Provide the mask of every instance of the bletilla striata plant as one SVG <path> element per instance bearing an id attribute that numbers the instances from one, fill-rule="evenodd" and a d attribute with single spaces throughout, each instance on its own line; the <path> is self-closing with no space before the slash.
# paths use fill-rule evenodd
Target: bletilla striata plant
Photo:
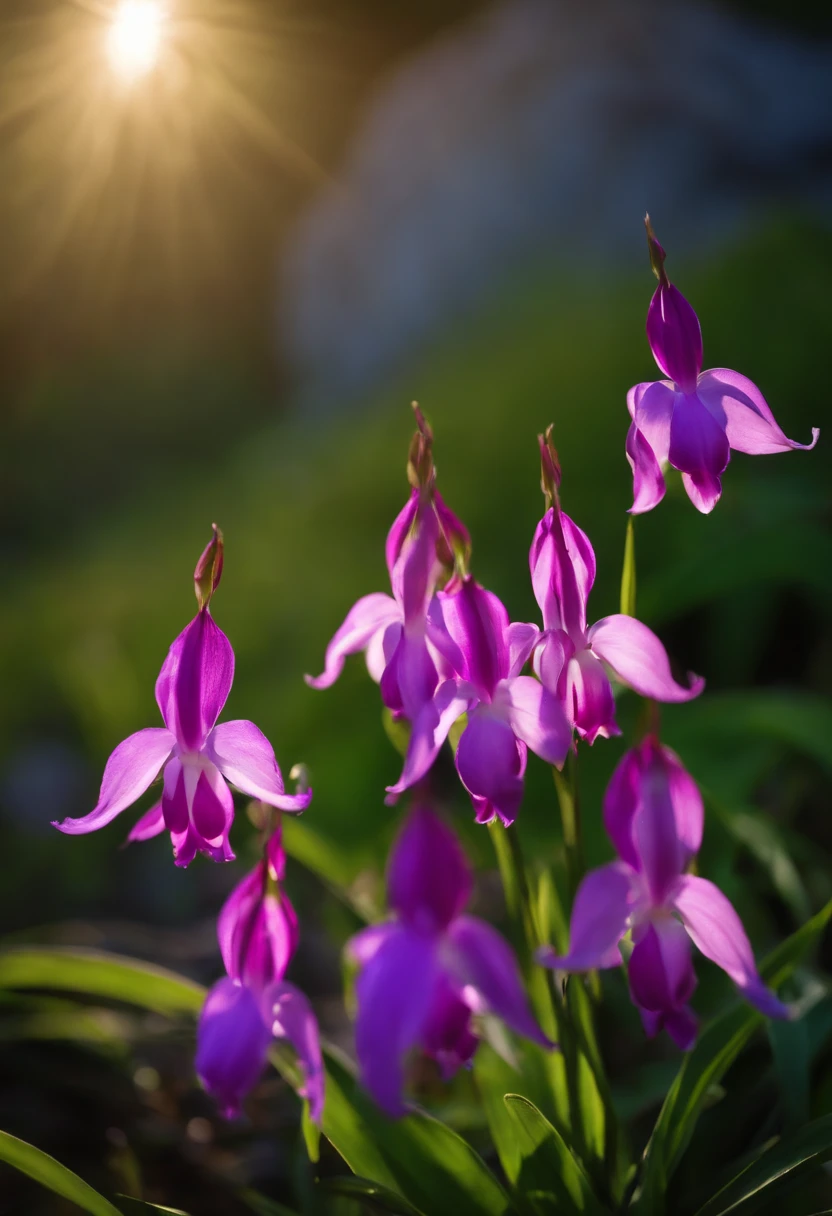
<path id="1" fill-rule="evenodd" d="M 437 490 L 432 430 L 415 406 L 416 429 L 406 462 L 410 494 L 388 532 L 384 555 L 392 594 L 372 592 L 354 604 L 326 648 L 323 672 L 306 683 L 323 690 L 338 680 L 348 656 L 362 652 L 385 709 L 404 736 L 402 774 L 386 790 L 388 805 L 415 791 L 387 861 L 388 917 L 354 931 L 345 947 L 355 985 L 357 1077 L 370 1100 L 355 1093 L 335 1054 L 325 1063 L 314 1013 L 305 995 L 284 978 L 299 939 L 298 919 L 285 891 L 280 811 L 304 811 L 312 791 L 287 794 L 271 745 L 251 721 L 217 723 L 231 687 L 235 655 L 209 610 L 222 573 L 223 541 L 217 528 L 194 572 L 199 613 L 172 645 L 155 687 L 164 727 L 146 728 L 119 744 L 106 765 L 98 804 L 88 816 L 55 825 L 77 835 L 104 827 L 162 775 L 162 796 L 129 832 L 131 841 L 170 831 L 177 865 L 186 866 L 199 850 L 215 860 L 231 860 L 232 786 L 259 801 L 262 859 L 231 893 L 218 917 L 218 939 L 226 974 L 206 994 L 197 1031 L 196 1073 L 225 1116 L 236 1116 L 260 1077 L 275 1040 L 292 1044 L 298 1061 L 289 1075 L 311 1116 L 358 1174 L 347 1191 L 391 1211 L 437 1212 L 582 1211 L 661 1216 L 670 1175 L 692 1133 L 705 1089 L 716 1084 L 754 1027 L 732 1013 L 688 1073 L 683 1066 L 643 1157 L 628 1156 L 595 1031 L 599 972 L 621 967 L 648 1037 L 665 1030 L 678 1048 L 691 1053 L 698 1038 L 692 946 L 726 973 L 757 1013 L 783 1020 L 793 1012 L 760 976 L 748 936 L 731 902 L 697 867 L 705 816 L 701 793 L 679 757 L 659 740 L 657 703 L 685 703 L 704 692 L 701 676 L 680 678 L 660 637 L 635 617 L 633 523 L 629 523 L 621 611 L 589 624 L 587 606 L 597 572 L 591 540 L 561 507 L 561 471 L 550 428 L 538 439 L 545 507 L 528 553 L 531 582 L 543 623 L 512 622 L 502 601 L 471 574 L 471 535 Z M 702 340 L 697 315 L 665 274 L 665 255 L 647 220 L 648 245 L 658 284 L 646 317 L 648 341 L 665 379 L 631 388 L 626 453 L 634 474 L 633 515 L 652 509 L 665 493 L 665 467 L 677 469 L 696 508 L 712 511 L 732 449 L 756 455 L 805 446 L 785 438 L 757 387 L 734 371 L 702 371 Z M 620 735 L 615 698 L 625 688 L 645 700 L 647 713 L 608 784 L 601 816 L 616 859 L 587 872 L 583 855 L 577 761 L 595 741 Z M 438 808 L 446 793 L 436 761 L 447 741 L 476 823 L 489 825 L 509 916 L 511 943 L 483 918 L 469 914 L 475 876 L 458 837 Z M 417 1107 L 426 1060 L 442 1085 L 470 1068 L 510 1195 L 468 1144 Z M 532 865 L 525 862 L 515 824 L 524 796 L 529 752 L 552 768 L 562 825 Z M 505 1091 L 503 1072 L 516 1064 L 543 1107 Z M 327 1068 L 339 1078 L 324 1101 Z M 367 908 L 346 892 L 346 903 L 361 915 Z M 706 1203 L 709 1216 L 735 1209 Z M 784 1173 L 778 1156 L 770 1177 Z"/>

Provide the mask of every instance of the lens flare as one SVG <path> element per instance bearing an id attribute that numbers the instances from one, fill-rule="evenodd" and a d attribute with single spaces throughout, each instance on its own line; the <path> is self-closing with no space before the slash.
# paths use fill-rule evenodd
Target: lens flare
<path id="1" fill-rule="evenodd" d="M 154 68 L 159 57 L 167 14 L 163 5 L 152 0 L 123 0 L 115 10 L 106 38 L 106 49 L 112 68 L 120 77 L 129 82 L 146 74 Z"/>

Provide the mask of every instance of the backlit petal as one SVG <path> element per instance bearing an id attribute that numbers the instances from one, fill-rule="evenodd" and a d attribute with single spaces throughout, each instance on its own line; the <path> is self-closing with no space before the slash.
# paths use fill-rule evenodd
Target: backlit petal
<path id="1" fill-rule="evenodd" d="M 384 632 L 387 626 L 401 620 L 401 609 L 391 597 L 382 593 L 373 593 L 358 600 L 331 640 L 326 651 L 324 672 L 318 677 L 305 676 L 306 683 L 317 690 L 330 687 L 341 674 L 346 656 L 361 651 L 370 645 L 376 635 Z"/>
<path id="2" fill-rule="evenodd" d="M 203 1085 L 216 1101 L 222 1113 L 229 1118 L 239 1114 L 243 1099 L 258 1081 L 266 1062 L 271 1035 L 264 1021 L 257 999 L 248 988 L 226 977 L 213 986 L 207 996 L 198 1024 L 195 1069 Z"/>
<path id="3" fill-rule="evenodd" d="M 453 724 L 476 700 L 475 690 L 470 685 L 458 680 L 447 680 L 437 691 L 433 700 L 424 706 L 413 725 L 402 773 L 398 782 L 386 789 L 393 799 L 424 776 L 432 765 Z"/>
<path id="4" fill-rule="evenodd" d="M 294 1047 L 303 1076 L 303 1082 L 297 1092 L 308 1101 L 310 1118 L 319 1125 L 322 1119 L 325 1094 L 325 1074 L 317 1021 L 307 997 L 292 984 L 283 982 L 271 986 L 264 995 L 261 1005 L 274 1038 L 286 1038 Z"/>
<path id="5" fill-rule="evenodd" d="M 582 971 L 614 967 L 621 963 L 619 943 L 627 929 L 629 917 L 634 900 L 633 883 L 633 871 L 620 861 L 590 871 L 581 882 L 574 901 L 570 924 L 570 946 L 567 955 L 559 957 L 549 948 L 540 952 L 540 961 L 547 966 L 567 971 Z"/>
<path id="6" fill-rule="evenodd" d="M 163 728 L 146 728 L 130 736 L 116 747 L 106 763 L 97 805 L 88 815 L 78 818 L 68 818 L 52 824 L 66 834 L 85 834 L 105 826 L 143 794 L 156 778 L 175 744 L 175 740 L 171 732 Z"/>
<path id="7" fill-rule="evenodd" d="M 688 673 L 689 686 L 680 685 L 673 678 L 666 650 L 656 635 L 645 625 L 633 617 L 622 614 L 614 614 L 601 620 L 590 628 L 587 639 L 594 654 L 608 664 L 618 678 L 642 696 L 667 703 L 688 701 L 699 695 L 704 687 L 704 679 Z"/>
<path id="8" fill-rule="evenodd" d="M 788 438 L 780 428 L 761 392 L 749 379 L 732 370 L 720 368 L 707 371 L 702 374 L 697 385 L 697 395 L 724 430 L 731 448 L 752 455 L 774 453 L 791 449 L 809 450 L 814 447 L 819 436 L 819 430 L 812 427 L 812 441 L 805 445 Z"/>
<path id="9" fill-rule="evenodd" d="M 556 696 L 535 679 L 527 676 L 518 676 L 502 683 L 498 689 L 499 702 L 508 706 L 508 721 L 515 735 L 546 763 L 561 768 L 572 743 L 572 730 L 561 704 Z"/>
<path id="10" fill-rule="evenodd" d="M 532 1016 L 514 953 L 507 942 L 492 926 L 476 918 L 461 915 L 452 923 L 442 942 L 441 957 L 448 974 L 462 990 L 466 1000 L 474 1000 L 474 1012 L 494 1014 L 514 1031 L 546 1047 L 554 1046 Z"/>
<path id="11" fill-rule="evenodd" d="M 676 394 L 671 424 L 669 458 L 671 464 L 683 473 L 683 482 L 691 500 L 701 513 L 710 513 L 721 494 L 721 477 L 730 459 L 730 446 L 724 430 L 695 394 L 686 395 Z"/>
<path id="12" fill-rule="evenodd" d="M 469 865 L 455 833 L 428 808 L 417 806 L 409 814 L 391 851 L 387 876 L 388 902 L 400 915 L 404 921 L 424 932 L 440 932 L 464 908 L 470 895 L 472 879 Z"/>
<path id="13" fill-rule="evenodd" d="M 738 915 L 727 897 L 712 883 L 698 876 L 686 875 L 680 879 L 673 901 L 691 938 L 700 951 L 724 970 L 739 988 L 742 994 L 766 1016 L 778 1018 L 789 1017 L 788 1010 L 764 984 L 758 973 L 749 941 Z"/>
<path id="14" fill-rule="evenodd" d="M 485 800 L 491 806 L 490 821 L 495 811 L 504 823 L 513 822 L 523 797 L 523 775 L 525 767 L 525 747 L 519 743 L 508 723 L 485 711 L 473 711 L 459 741 L 456 756 L 456 765 L 460 778 L 472 797 Z"/>
<path id="15" fill-rule="evenodd" d="M 229 695 L 234 676 L 234 653 L 228 638 L 216 624 L 207 607 L 201 611 L 172 644 L 156 684 L 156 698 L 166 725 L 175 735 L 183 750 L 196 751 L 201 748 L 207 735 L 215 723 Z"/>
<path id="16" fill-rule="evenodd" d="M 207 740 L 205 752 L 227 780 L 243 793 L 286 811 L 302 811 L 308 806 L 312 796 L 311 789 L 300 795 L 287 795 L 271 744 L 255 724 L 244 720 L 234 720 L 215 727 Z"/>

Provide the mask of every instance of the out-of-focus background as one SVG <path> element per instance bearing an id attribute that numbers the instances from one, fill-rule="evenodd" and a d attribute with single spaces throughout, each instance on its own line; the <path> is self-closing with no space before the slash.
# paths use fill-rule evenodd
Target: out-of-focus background
<path id="1" fill-rule="evenodd" d="M 302 674 L 320 670 L 327 640 L 358 595 L 385 588 L 383 537 L 407 494 L 404 467 L 416 397 L 434 425 L 441 492 L 474 534 L 474 571 L 520 619 L 535 619 L 526 553 L 541 507 L 535 434 L 552 421 L 564 471 L 563 504 L 593 539 L 599 563 L 591 619 L 616 611 L 630 478 L 624 454 L 627 388 L 656 375 L 643 330 L 652 284 L 641 222 L 649 208 L 675 280 L 701 316 L 707 366 L 733 366 L 759 384 L 787 435 L 806 442 L 813 424 L 827 429 L 814 453 L 731 460 L 718 509 L 701 518 L 673 479 L 664 504 L 636 525 L 640 616 L 661 634 L 679 667 L 707 676 L 704 698 L 664 714 L 665 734 L 706 789 L 710 807 L 702 869 L 733 898 L 761 952 L 832 894 L 832 539 L 829 531 L 830 275 L 832 268 L 832 39 L 824 11 L 774 0 L 714 4 L 561 0 L 304 0 L 5 0 L 0 8 L 0 858 L 0 929 L 5 941 L 99 946 L 154 960 L 209 983 L 221 973 L 213 924 L 223 898 L 254 858 L 254 832 L 241 812 L 233 836 L 238 864 L 174 869 L 168 837 L 121 849 L 137 809 L 95 835 L 67 839 L 48 824 L 93 807 L 105 758 L 126 734 L 159 721 L 152 688 L 169 643 L 194 614 L 190 573 L 216 519 L 226 533 L 226 573 L 212 610 L 237 651 L 237 674 L 225 716 L 253 718 L 272 740 L 284 773 L 303 760 L 316 790 L 309 814 L 287 827 L 290 892 L 301 913 L 304 940 L 292 975 L 312 993 L 326 1035 L 349 1048 L 338 949 L 359 920 L 331 886 L 345 883 L 360 907 L 381 907 L 383 860 L 400 815 L 381 800 L 400 763 L 380 726 L 378 693 L 357 658 L 329 693 L 308 690 Z M 105 1189 L 129 1189 L 140 1172 L 146 1198 L 202 1213 L 243 1211 L 232 1192 L 246 1181 L 287 1202 L 311 1186 L 297 1163 L 297 1104 L 273 1075 L 252 1098 L 249 1125 L 223 1126 L 191 1074 L 192 1037 L 122 1011 L 80 1022 L 15 1005 L 0 1030 L 0 1127 L 35 1142 Z M 667 1044 L 645 1045 L 622 985 L 610 982 L 607 1049 L 622 1111 L 648 1113 L 676 1064 Z M 622 738 L 582 754 L 584 808 L 590 861 L 610 855 L 600 825 L 601 789 L 636 726 L 636 698 L 621 696 Z M 475 829 L 446 757 L 439 788 L 482 871 L 478 910 L 501 919 L 488 835 Z M 549 774 L 532 758 L 520 829 L 531 852 L 553 854 L 559 830 Z M 68 1212 L 29 1182 L 0 1169 L 0 1212 Z M 705 963 L 696 1004 L 703 1014 L 732 997 Z M 832 1105 L 832 1073 L 819 1048 L 811 1098 L 819 1113 Z M 477 1116 L 462 1079 L 456 1119 L 475 1138 Z M 715 1108 L 702 1134 L 728 1136 L 731 1102 Z M 744 1088 L 759 1105 L 767 1074 Z"/>

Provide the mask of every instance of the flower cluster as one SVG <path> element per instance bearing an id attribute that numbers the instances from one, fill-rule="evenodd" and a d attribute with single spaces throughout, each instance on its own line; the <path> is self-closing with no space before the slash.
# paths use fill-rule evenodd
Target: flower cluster
<path id="1" fill-rule="evenodd" d="M 273 1039 L 285 1038 L 294 1046 L 304 1079 L 298 1093 L 309 1101 L 310 1116 L 316 1123 L 321 1121 L 324 1097 L 324 1072 L 316 1019 L 304 994 L 283 977 L 298 942 L 298 924 L 294 909 L 279 885 L 286 867 L 279 825 L 266 843 L 263 859 L 230 895 L 218 918 L 219 945 L 227 974 L 208 993 L 198 1027 L 195 1069 L 207 1091 L 213 1094 L 226 1118 L 239 1114 L 241 1102 L 260 1077 Z"/>
<path id="2" fill-rule="evenodd" d="M 471 536 L 437 491 L 432 430 L 415 406 L 417 428 L 408 458 L 409 497 L 388 533 L 385 555 L 392 594 L 370 593 L 355 603 L 327 647 L 323 673 L 306 681 L 319 690 L 334 684 L 348 655 L 362 651 L 385 707 L 409 732 L 401 775 L 386 791 L 389 805 L 426 778 L 446 740 L 453 740 L 456 769 L 479 823 L 512 824 L 520 809 L 529 750 L 557 770 L 581 744 L 616 735 L 615 683 L 656 702 L 685 702 L 701 694 L 705 681 L 691 673 L 680 683 L 661 640 L 634 616 L 617 613 L 588 625 L 588 600 L 597 574 L 594 550 L 587 535 L 560 507 L 561 472 L 549 429 L 539 440 L 545 511 L 535 530 L 529 557 L 531 584 L 543 623 L 512 622 L 501 600 L 471 575 Z M 602 818 L 618 859 L 583 876 L 574 899 L 567 953 L 542 948 L 537 961 L 562 972 L 579 972 L 619 966 L 624 946 L 631 994 L 649 1036 L 664 1028 L 682 1050 L 694 1044 L 698 1025 L 689 1003 L 696 984 L 690 942 L 728 974 L 745 998 L 769 1017 L 786 1017 L 789 1011 L 763 983 L 738 914 L 715 885 L 691 872 L 703 834 L 703 799 L 680 760 L 652 732 L 624 755 L 607 789 Z M 356 1045 L 362 1084 L 391 1117 L 404 1113 L 408 1058 L 416 1050 L 434 1058 L 446 1079 L 473 1060 L 483 1017 L 493 1017 L 545 1049 L 555 1048 L 533 1017 L 513 952 L 492 926 L 464 912 L 472 890 L 472 874 L 457 838 L 427 805 L 423 787 L 390 852 L 387 881 L 391 917 L 354 935 L 346 947 L 358 973 Z M 222 573 L 223 541 L 217 528 L 194 571 L 198 614 L 173 643 L 155 686 L 164 726 L 143 729 L 119 744 L 106 764 L 98 804 L 87 816 L 54 825 L 67 834 L 83 834 L 107 825 L 162 776 L 162 796 L 131 830 L 130 841 L 170 831 L 176 865 L 185 867 L 199 851 L 216 861 L 233 859 L 229 838 L 235 808 L 229 784 L 275 811 L 303 811 L 312 791 L 287 795 L 271 744 L 251 721 L 217 722 L 233 684 L 234 651 L 209 610 Z M 293 1044 L 312 1119 L 321 1122 L 324 1098 L 324 1069 L 315 1017 L 305 996 L 284 978 L 298 941 L 298 918 L 281 888 L 286 859 L 272 811 L 259 865 L 232 892 L 218 918 L 218 937 L 226 974 L 208 993 L 198 1027 L 196 1073 L 227 1116 L 234 1116 L 262 1071 L 274 1038 Z M 702 340 L 696 313 L 665 275 L 665 255 L 647 221 L 649 250 L 659 284 L 648 310 L 647 335 L 657 364 L 669 379 L 637 385 L 627 396 L 632 421 L 625 447 L 634 474 L 634 513 L 651 510 L 665 494 L 663 465 L 680 469 L 687 494 L 702 513 L 714 508 L 731 449 L 756 454 L 804 446 L 785 438 L 756 386 L 725 368 L 702 372 Z"/>

